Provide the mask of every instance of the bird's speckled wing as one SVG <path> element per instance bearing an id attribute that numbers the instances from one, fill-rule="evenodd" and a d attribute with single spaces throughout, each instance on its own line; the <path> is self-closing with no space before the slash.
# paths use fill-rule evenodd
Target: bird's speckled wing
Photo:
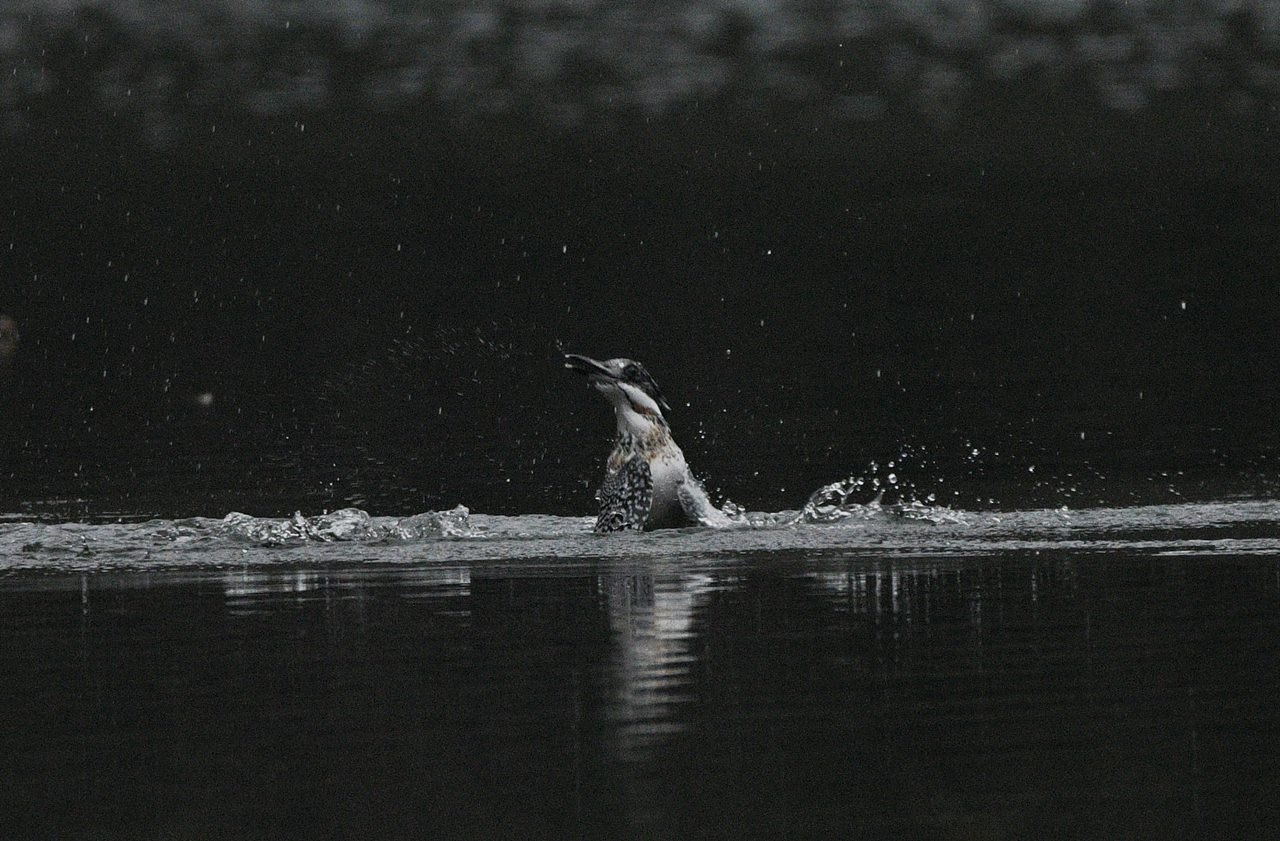
<path id="1" fill-rule="evenodd" d="M 648 463 L 643 457 L 633 456 L 617 469 L 607 473 L 599 492 L 599 512 L 595 527 L 597 533 L 611 532 L 629 529 L 642 530 L 651 507 L 653 495 L 653 485 L 651 471 Z"/>

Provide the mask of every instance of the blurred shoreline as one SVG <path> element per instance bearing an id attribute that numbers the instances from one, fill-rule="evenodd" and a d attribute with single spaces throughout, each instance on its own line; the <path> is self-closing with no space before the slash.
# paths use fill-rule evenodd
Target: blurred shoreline
<path id="1" fill-rule="evenodd" d="M 273 4 L 234 0 L 206 2 L 20 0 L 0 16 L 0 100 L 0 125 L 10 137 L 38 128 L 46 114 L 80 107 L 133 121 L 145 143 L 163 149 L 208 130 L 212 114 L 300 118 L 323 112 L 414 113 L 479 127 L 519 119 L 542 131 L 616 131 L 639 122 L 683 121 L 703 109 L 754 116 L 802 115 L 820 127 L 861 126 L 914 116 L 939 129 L 1026 98 L 1038 108 L 1131 115 L 1180 108 L 1219 114 L 1247 128 L 1276 121 L 1275 99 L 1280 90 L 1280 7 L 1269 3 L 1036 0 L 865 3 L 511 2 L 416 4 L 359 0 Z"/>

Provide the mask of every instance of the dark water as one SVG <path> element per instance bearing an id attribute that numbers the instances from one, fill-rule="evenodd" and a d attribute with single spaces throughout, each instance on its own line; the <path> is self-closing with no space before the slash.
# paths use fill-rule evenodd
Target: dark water
<path id="1" fill-rule="evenodd" d="M 0 579 L 1 757 L 6 838 L 538 837 L 591 838 L 1270 838 L 1280 809 L 1275 689 L 1280 678 L 1280 508 L 1273 502 L 1168 507 L 987 513 L 935 512 L 932 521 L 852 508 L 832 522 L 593 537 L 588 518 L 454 518 L 448 534 L 337 539 L 338 531 L 264 548 L 240 520 L 101 525 L 0 524 L 7 562 Z"/>
<path id="2" fill-rule="evenodd" d="M 548 837 L 1267 838 L 1277 819 L 1276 682 L 1280 677 L 1280 568 L 1273 553 L 1170 557 L 1145 552 L 1049 551 L 901 558 L 863 551 L 742 553 L 706 559 L 557 559 L 441 565 L 351 566 L 7 577 L 0 586 L 5 714 L 0 728 L 7 838 Z"/>

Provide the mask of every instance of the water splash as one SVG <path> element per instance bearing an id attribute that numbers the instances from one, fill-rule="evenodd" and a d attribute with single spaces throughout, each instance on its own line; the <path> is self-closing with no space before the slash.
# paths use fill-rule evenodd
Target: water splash
<path id="1" fill-rule="evenodd" d="M 691 477 L 679 485 L 678 494 L 684 511 L 692 511 L 700 526 L 711 528 L 729 528 L 739 524 L 725 507 L 718 509 L 712 504 L 704 486 L 696 479 Z"/>
<path id="2" fill-rule="evenodd" d="M 221 519 L 196 518 L 174 521 L 62 523 L 0 519 L 0 577 L 24 571 L 93 573 L 113 570 L 218 569 L 276 565 L 423 564 L 523 563 L 540 564 L 627 562 L 647 558 L 682 566 L 773 552 L 872 553 L 878 557 L 986 556 L 1011 551 L 1126 551 L 1143 554 L 1228 555 L 1241 552 L 1280 555 L 1280 499 L 1071 510 L 958 511 L 917 502 L 886 504 L 848 502 L 848 480 L 823 487 L 802 511 L 748 512 L 729 502 L 718 513 L 729 526 L 601 535 L 592 533 L 592 517 L 472 515 L 463 507 L 402 518 L 374 517 L 356 508 L 311 517 L 255 518 L 238 512 Z"/>
<path id="3" fill-rule="evenodd" d="M 470 523 L 470 511 L 460 504 L 450 511 L 422 513 L 387 523 L 379 523 L 365 511 L 357 508 L 348 508 L 308 518 L 298 512 L 285 519 L 261 518 L 238 512 L 229 513 L 222 521 L 223 534 L 234 539 L 262 546 L 298 545 L 313 542 L 351 542 L 374 543 L 474 536 L 475 532 Z"/>
<path id="4" fill-rule="evenodd" d="M 850 497 L 865 490 L 866 484 L 864 478 L 852 477 L 821 487 L 811 495 L 798 516 L 801 521 L 811 523 L 825 523 L 836 522 L 856 517 L 864 519 L 878 514 L 881 507 L 882 494 L 878 493 L 871 502 L 863 504 L 850 501 Z"/>
<path id="5" fill-rule="evenodd" d="M 879 490 L 871 501 L 865 503 L 851 502 L 851 497 L 865 493 L 870 483 L 864 477 L 852 477 L 823 486 L 813 493 L 797 517 L 797 521 L 815 524 L 841 522 L 851 520 L 869 520 L 889 516 L 939 525 L 944 524 L 963 524 L 967 522 L 963 514 L 946 506 L 915 500 L 905 500 L 886 505 L 883 501 L 884 490 Z"/>

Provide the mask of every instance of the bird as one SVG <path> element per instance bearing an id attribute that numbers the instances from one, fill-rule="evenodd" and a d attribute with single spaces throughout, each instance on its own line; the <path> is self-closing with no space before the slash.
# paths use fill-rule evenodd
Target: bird
<path id="1" fill-rule="evenodd" d="M 607 461 L 605 477 L 597 495 L 599 506 L 594 531 L 598 533 L 684 527 L 711 523 L 719 512 L 712 508 L 701 485 L 691 474 L 682 451 L 673 438 L 665 415 L 672 410 L 655 381 L 642 364 L 630 359 L 618 358 L 601 361 L 577 354 L 564 354 L 564 366 L 586 376 L 589 383 L 609 400 L 614 409 L 617 431 L 616 443 Z"/>

